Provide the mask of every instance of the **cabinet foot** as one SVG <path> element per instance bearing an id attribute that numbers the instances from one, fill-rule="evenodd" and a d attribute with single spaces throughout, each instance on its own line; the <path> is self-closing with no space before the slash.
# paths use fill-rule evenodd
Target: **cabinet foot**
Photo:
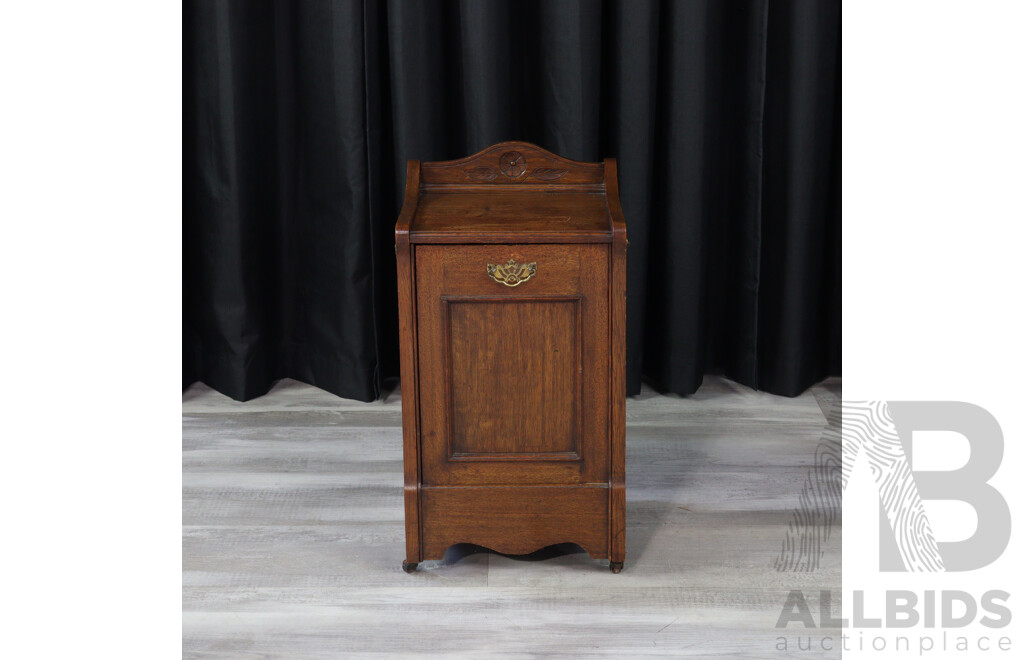
<path id="1" fill-rule="evenodd" d="M 623 568 L 624 562 L 619 562 L 611 561 L 609 565 L 611 572 L 617 574 L 621 572 Z"/>
<path id="2" fill-rule="evenodd" d="M 406 561 L 408 560 L 403 560 L 402 565 L 403 570 L 407 573 L 413 573 L 416 569 L 419 563 L 411 562 Z"/>

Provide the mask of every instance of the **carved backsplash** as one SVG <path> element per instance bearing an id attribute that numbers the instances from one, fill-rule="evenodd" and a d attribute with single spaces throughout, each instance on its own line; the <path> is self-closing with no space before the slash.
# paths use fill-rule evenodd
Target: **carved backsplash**
<path id="1" fill-rule="evenodd" d="M 532 178 L 544 181 L 554 181 L 559 179 L 567 173 L 569 169 L 560 169 L 549 167 L 539 167 L 529 170 L 525 156 L 516 150 L 503 153 L 499 158 L 497 169 L 485 166 L 467 168 L 463 170 L 470 179 L 478 181 L 492 181 L 497 178 L 499 172 L 510 180 L 516 182 L 521 182 Z"/>
<path id="2" fill-rule="evenodd" d="M 463 159 L 425 164 L 422 174 L 425 184 L 487 183 L 492 184 L 527 183 L 548 183 L 597 184 L 603 182 L 603 164 L 578 162 L 558 156 L 529 143 L 521 142 L 505 142 Z"/>

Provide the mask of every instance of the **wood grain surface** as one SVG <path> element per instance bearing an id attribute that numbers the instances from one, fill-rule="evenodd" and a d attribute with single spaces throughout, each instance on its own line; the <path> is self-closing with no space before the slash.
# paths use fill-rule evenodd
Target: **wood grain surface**
<path id="1" fill-rule="evenodd" d="M 417 246 L 417 337 L 434 339 L 420 341 L 419 358 L 421 458 L 424 485 L 471 485 L 527 483 L 595 483 L 608 481 L 608 347 L 607 245 L 471 245 L 456 247 Z M 511 258 L 521 263 L 537 263 L 537 273 L 527 283 L 514 288 L 505 287 L 486 276 L 487 263 L 506 262 Z M 452 454 L 493 452 L 517 448 L 506 444 L 520 445 L 516 462 L 472 461 Z M 539 437 L 530 431 L 555 431 L 561 421 L 569 421 L 568 435 Z M 510 440 L 484 440 L 481 426 L 492 425 Z M 478 311 L 470 323 L 460 322 L 460 308 L 478 309 L 490 309 L 484 317 Z M 482 377 L 491 383 L 471 391 L 469 386 Z M 553 304 L 570 313 L 555 317 L 549 313 Z M 587 452 L 583 452 L 581 439 L 588 439 Z"/>
<path id="2" fill-rule="evenodd" d="M 560 540 L 584 545 L 591 557 L 608 558 L 611 571 L 620 573 L 625 559 L 624 420 L 626 233 L 618 198 L 615 160 L 581 164 L 525 142 L 504 142 L 457 161 L 409 162 L 405 204 L 396 225 L 399 301 L 403 316 L 400 332 L 404 364 L 402 383 L 417 390 L 405 404 L 415 422 L 405 424 L 406 570 L 412 573 L 420 561 L 442 559 L 449 546 L 468 541 L 505 552 L 533 552 Z M 424 493 L 424 489 L 476 487 L 471 497 L 464 491 Z M 532 500 L 514 489 L 529 486 Z"/>

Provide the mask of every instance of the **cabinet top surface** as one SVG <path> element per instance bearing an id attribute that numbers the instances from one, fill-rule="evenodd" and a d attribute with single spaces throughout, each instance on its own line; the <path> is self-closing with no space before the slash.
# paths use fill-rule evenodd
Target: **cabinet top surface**
<path id="1" fill-rule="evenodd" d="M 567 159 L 525 142 L 507 142 L 494 145 L 476 154 L 457 160 L 421 163 L 409 161 L 405 205 L 396 227 L 396 237 L 405 236 L 410 243 L 601 242 L 625 241 L 625 228 L 619 201 L 614 158 L 596 164 Z"/>

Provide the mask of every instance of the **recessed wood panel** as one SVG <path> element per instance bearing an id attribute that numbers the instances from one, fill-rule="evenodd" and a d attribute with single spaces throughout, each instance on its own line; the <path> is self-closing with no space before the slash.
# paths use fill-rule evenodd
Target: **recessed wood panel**
<path id="1" fill-rule="evenodd" d="M 449 455 L 454 459 L 535 457 L 539 454 L 556 455 L 569 459 L 578 458 L 580 347 L 580 298 L 559 299 L 471 298 L 445 300 L 448 332 L 448 390 L 450 417 Z"/>

